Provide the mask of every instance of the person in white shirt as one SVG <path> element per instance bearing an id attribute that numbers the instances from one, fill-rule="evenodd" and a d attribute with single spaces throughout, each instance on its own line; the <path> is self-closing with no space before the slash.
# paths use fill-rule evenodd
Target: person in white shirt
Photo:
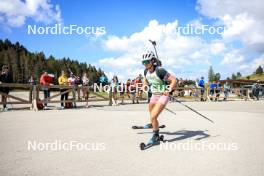
<path id="1" fill-rule="evenodd" d="M 73 86 L 74 87 L 72 92 L 73 96 L 73 99 L 76 99 L 76 88 L 75 90 L 76 83 L 75 85 L 76 81 L 75 76 L 74 77 L 73 73 L 71 73 L 69 79 L 68 77 L 68 82 L 69 86 Z M 74 106 L 76 109 L 76 103 L 74 100 Z"/>
<path id="2" fill-rule="evenodd" d="M 84 99 L 85 97 L 86 105 L 85 104 L 86 108 L 88 108 L 88 104 L 89 94 L 89 78 L 88 78 L 86 73 L 84 73 L 82 77 L 82 86 L 83 86 L 82 88 L 83 94 Z"/>

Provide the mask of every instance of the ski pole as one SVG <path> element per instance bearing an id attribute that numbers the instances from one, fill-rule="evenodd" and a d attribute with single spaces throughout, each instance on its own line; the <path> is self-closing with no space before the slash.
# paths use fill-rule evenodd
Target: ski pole
<path id="1" fill-rule="evenodd" d="M 175 115 L 177 114 L 173 111 L 165 107 L 165 109 L 169 112 L 170 112 Z"/>
<path id="2" fill-rule="evenodd" d="M 154 48 L 157 59 L 159 59 L 156 48 L 156 41 L 153 41 L 149 39 L 149 40 L 153 46 Z"/>
<path id="3" fill-rule="evenodd" d="M 181 104 L 192 111 L 199 115 L 205 119 L 211 122 L 212 123 L 214 123 L 214 121 L 213 121 L 202 114 L 192 108 L 187 105 L 176 99 L 175 98 L 176 102 L 177 102 Z"/>

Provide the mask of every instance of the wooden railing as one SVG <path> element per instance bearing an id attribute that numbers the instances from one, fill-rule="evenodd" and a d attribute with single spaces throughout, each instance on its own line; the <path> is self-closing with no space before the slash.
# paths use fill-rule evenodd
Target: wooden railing
<path id="1" fill-rule="evenodd" d="M 23 84 L 11 83 L 2 83 L 0 86 L 0 90 L 4 87 L 10 89 L 10 92 L 17 92 L 17 90 L 23 90 L 28 91 L 28 97 L 27 99 L 17 96 L 9 94 L 4 93 L 0 91 L 0 94 L 6 96 L 8 99 L 7 104 L 27 104 L 31 105 L 30 109 L 37 111 L 38 110 L 37 105 L 38 102 L 45 103 L 43 102 L 50 103 L 60 103 L 71 102 L 75 105 L 78 102 L 84 102 L 76 97 L 76 92 L 80 91 L 85 87 L 73 86 L 51 85 L 50 86 L 36 85 Z M 194 99 L 201 98 L 201 90 L 204 90 L 203 100 L 209 100 L 213 97 L 210 94 L 210 88 L 206 88 L 204 89 L 200 88 L 186 87 L 177 87 L 172 96 L 179 98 L 189 98 Z M 234 88 L 230 90 L 231 94 L 235 95 L 235 99 L 236 98 L 247 100 L 250 100 L 250 93 L 251 89 L 247 88 Z M 90 90 L 90 94 L 93 94 L 96 99 L 89 99 L 89 101 L 109 101 L 109 104 L 111 104 L 112 98 L 112 93 L 109 93 L 108 96 L 104 96 L 99 93 L 95 92 L 92 87 L 86 87 Z M 56 94 L 54 94 L 48 98 L 40 98 L 40 94 L 45 88 L 47 89 Z M 60 101 L 62 100 L 55 100 L 55 98 L 62 95 L 68 93 L 72 93 L 73 97 L 71 99 Z M 192 92 L 192 95 L 183 95 L 182 92 Z M 57 92 L 62 89 L 66 90 L 63 92 Z M 217 89 L 213 89 L 214 96 Z M 17 100 L 15 101 L 10 101 L 10 99 Z M 223 92 L 223 89 L 218 89 L 222 92 Z M 230 96 L 229 99 L 233 99 Z M 0 104 L 3 104 L 2 100 Z M 221 92 L 221 96 L 223 96 L 222 94 Z"/>
<path id="2" fill-rule="evenodd" d="M 13 83 L 4 83 L 0 84 L 0 95 L 3 95 L 7 97 L 7 104 L 31 104 L 30 109 L 37 111 L 38 110 L 37 105 L 37 103 L 61 103 L 72 102 L 75 106 L 77 102 L 83 102 L 82 99 L 77 99 L 79 98 L 75 95 L 84 88 L 85 88 L 89 89 L 90 93 L 95 95 L 89 98 L 93 98 L 95 97 L 97 99 L 89 99 L 89 103 L 91 101 L 107 101 L 110 99 L 109 98 L 98 93 L 92 91 L 94 90 L 90 87 L 80 86 L 74 86 L 52 85 L 47 86 L 39 85 L 19 84 Z M 23 90 L 28 91 L 28 97 L 27 99 L 17 96 L 1 92 L 1 88 L 9 88 L 11 93 L 12 92 L 18 92 L 18 90 Z M 47 98 L 40 98 L 40 93 L 45 89 L 47 89 L 52 92 L 55 92 L 55 94 Z M 67 93 L 72 93 L 73 97 L 71 99 L 65 100 L 53 100 L 56 98 Z M 62 89 L 66 90 L 63 92 L 57 92 L 61 90 Z M 1 99 L 0 104 L 4 104 Z M 10 99 L 17 100 L 15 101 L 10 101 Z"/>

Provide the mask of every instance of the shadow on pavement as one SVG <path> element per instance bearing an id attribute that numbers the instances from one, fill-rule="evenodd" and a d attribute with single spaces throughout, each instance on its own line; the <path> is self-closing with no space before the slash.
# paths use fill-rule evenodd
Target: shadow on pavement
<path id="1" fill-rule="evenodd" d="M 212 135 L 208 134 L 208 130 L 198 130 L 194 131 L 190 130 L 179 130 L 181 131 L 171 132 L 161 132 L 159 133 L 164 135 L 165 139 L 169 137 L 167 136 L 175 136 L 175 137 L 171 139 L 165 140 L 165 142 L 172 142 L 186 139 L 195 137 L 194 141 L 195 140 L 201 140 L 207 138 L 208 138 Z M 153 133 L 151 132 L 139 132 L 141 133 L 137 133 L 140 134 Z"/>
<path id="2" fill-rule="evenodd" d="M 176 137 L 165 141 L 168 142 L 172 142 L 186 139 L 195 137 L 194 141 L 195 140 L 201 140 L 207 138 L 211 137 L 209 136 L 211 135 L 206 132 L 209 130 L 199 130 L 195 131 L 189 130 L 179 130 L 181 131 L 173 132 L 160 132 L 160 134 L 168 135 L 173 136 L 178 136 Z"/>

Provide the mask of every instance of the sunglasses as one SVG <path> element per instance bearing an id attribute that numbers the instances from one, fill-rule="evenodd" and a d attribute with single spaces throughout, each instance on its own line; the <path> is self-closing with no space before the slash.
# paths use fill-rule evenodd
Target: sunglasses
<path id="1" fill-rule="evenodd" d="M 149 60 L 143 60 L 142 63 L 144 65 L 150 64 L 151 61 Z"/>

